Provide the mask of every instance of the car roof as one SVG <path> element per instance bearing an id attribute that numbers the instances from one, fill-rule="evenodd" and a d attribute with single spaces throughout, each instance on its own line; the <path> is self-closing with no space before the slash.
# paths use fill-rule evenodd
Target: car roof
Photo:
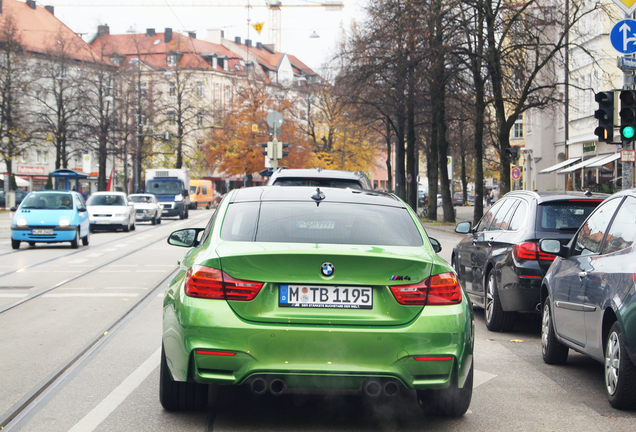
<path id="1" fill-rule="evenodd" d="M 256 186 L 258 187 L 243 188 L 234 190 L 231 202 L 278 201 L 315 202 L 332 202 L 366 204 L 370 204 L 397 207 L 405 207 L 404 203 L 394 195 L 388 193 L 349 188 L 332 188 L 326 187 L 320 188 L 303 186 L 291 187 L 265 186 Z M 318 201 L 311 198 L 316 192 L 318 188 L 324 195 L 324 199 Z"/>
<path id="2" fill-rule="evenodd" d="M 152 194 L 145 194 L 138 193 L 134 194 L 130 194 L 129 197 L 138 197 L 136 196 L 145 197 L 154 197 L 154 195 Z"/>
<path id="3" fill-rule="evenodd" d="M 357 180 L 362 177 L 362 173 L 358 172 L 323 169 L 319 168 L 311 169 L 292 169 L 280 168 L 271 175 L 278 177 L 302 177 L 323 178 L 346 179 Z"/>
<path id="4" fill-rule="evenodd" d="M 126 196 L 126 193 L 118 191 L 97 191 L 99 192 L 95 192 L 90 196 L 97 195 L 119 195 Z"/>
<path id="5" fill-rule="evenodd" d="M 33 191 L 29 193 L 39 194 L 58 193 L 63 193 L 70 194 L 74 193 L 74 191 L 58 190 L 41 190 L 37 191 Z"/>
<path id="6" fill-rule="evenodd" d="M 512 197 L 524 197 L 537 200 L 540 203 L 552 201 L 559 201 L 571 199 L 584 200 L 588 199 L 591 200 L 604 200 L 611 195 L 608 194 L 592 192 L 591 195 L 587 192 L 573 191 L 556 191 L 544 192 L 522 191 L 513 191 L 506 194 L 503 198 Z"/>

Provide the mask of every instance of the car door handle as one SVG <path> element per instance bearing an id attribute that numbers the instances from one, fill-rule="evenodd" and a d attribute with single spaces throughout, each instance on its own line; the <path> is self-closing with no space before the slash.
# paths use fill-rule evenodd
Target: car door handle
<path id="1" fill-rule="evenodd" d="M 578 277 L 582 280 L 583 279 L 587 276 L 588 272 L 584 271 L 578 273 Z"/>

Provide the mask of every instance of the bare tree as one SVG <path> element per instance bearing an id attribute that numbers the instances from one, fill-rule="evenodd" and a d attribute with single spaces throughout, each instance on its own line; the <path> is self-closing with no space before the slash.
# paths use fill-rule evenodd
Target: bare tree
<path id="1" fill-rule="evenodd" d="M 11 15 L 3 15 L 0 27 L 1 36 L 0 41 L 0 154 L 5 163 L 10 179 L 13 172 L 13 160 L 26 152 L 31 142 L 31 136 L 32 132 L 30 114 L 29 100 L 28 96 L 31 89 L 31 69 L 29 65 L 30 59 L 22 45 L 19 31 Z"/>

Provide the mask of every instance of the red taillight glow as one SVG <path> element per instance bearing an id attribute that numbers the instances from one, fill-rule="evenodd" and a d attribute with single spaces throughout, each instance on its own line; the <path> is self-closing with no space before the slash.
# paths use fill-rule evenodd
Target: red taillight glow
<path id="1" fill-rule="evenodd" d="M 532 260 L 549 261 L 553 261 L 556 257 L 556 255 L 548 254 L 540 251 L 536 243 L 532 242 L 523 242 L 525 243 L 517 244 L 513 245 L 513 254 L 516 260 Z"/>
<path id="2" fill-rule="evenodd" d="M 462 298 L 460 285 L 453 273 L 446 273 L 431 276 L 418 284 L 413 285 L 391 286 L 390 288 L 398 303 L 405 305 L 449 305 L 461 303 Z"/>
<path id="3" fill-rule="evenodd" d="M 218 351 L 202 350 L 196 350 L 196 354 L 203 355 L 223 356 L 235 356 L 236 354 L 237 353 L 231 352 L 222 352 Z"/>
<path id="4" fill-rule="evenodd" d="M 256 297 L 263 285 L 262 282 L 245 281 L 235 279 L 218 269 L 197 265 L 193 265 L 190 269 L 188 273 L 185 285 L 185 294 L 191 297 L 245 301 L 250 301 Z"/>
<path id="5" fill-rule="evenodd" d="M 449 356 L 444 356 L 440 357 L 415 357 L 413 358 L 417 361 L 449 361 L 453 360 L 453 357 Z"/>

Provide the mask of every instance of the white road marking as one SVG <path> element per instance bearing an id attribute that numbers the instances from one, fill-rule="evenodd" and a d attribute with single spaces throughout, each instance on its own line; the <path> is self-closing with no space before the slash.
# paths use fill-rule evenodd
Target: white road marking
<path id="1" fill-rule="evenodd" d="M 498 376 L 498 375 L 482 371 L 476 370 L 474 371 L 473 384 L 473 388 L 475 388 L 481 385 Z"/>
<path id="2" fill-rule="evenodd" d="M 136 297 L 140 294 L 136 293 L 53 293 L 49 294 L 43 294 L 42 297 L 58 298 L 79 297 Z"/>
<path id="3" fill-rule="evenodd" d="M 71 272 L 73 273 L 80 272 L 83 270 L 77 269 L 75 270 L 55 270 L 52 272 L 57 273 L 67 273 Z"/>
<path id="4" fill-rule="evenodd" d="M 28 294 L 22 294 L 4 293 L 0 293 L 0 298 L 23 298 L 28 296 Z"/>
<path id="5" fill-rule="evenodd" d="M 104 252 L 110 252 L 118 250 L 114 248 L 109 248 L 107 249 L 103 249 Z"/>
<path id="6" fill-rule="evenodd" d="M 114 289 L 139 289 L 146 290 L 149 288 L 141 287 L 106 287 L 105 289 L 113 290 Z"/>
<path id="7" fill-rule="evenodd" d="M 118 406 L 122 404 L 129 395 L 159 366 L 161 349 L 160 348 L 155 352 L 104 399 L 68 432 L 90 432 L 96 429 Z"/>
<path id="8" fill-rule="evenodd" d="M 69 260 L 68 264 L 80 264 L 85 262 L 89 260 L 87 259 L 75 259 L 70 261 Z"/>
<path id="9" fill-rule="evenodd" d="M 128 247 L 130 245 L 126 244 L 118 244 L 113 246 L 116 248 Z"/>
<path id="10" fill-rule="evenodd" d="M 66 290 L 75 290 L 73 291 L 82 290 L 93 290 L 96 288 L 90 287 L 65 287 L 63 288 L 59 288 L 57 289 L 61 291 Z"/>
<path id="11" fill-rule="evenodd" d="M 166 267 L 174 267 L 174 264 L 147 264 L 144 266 L 149 267 L 155 266 Z"/>
<path id="12" fill-rule="evenodd" d="M 132 271 L 130 270 L 101 270 L 103 271 L 99 271 L 99 273 L 128 273 Z"/>
<path id="13" fill-rule="evenodd" d="M 94 258 L 104 255 L 101 253 L 92 253 L 87 255 L 86 256 L 86 257 L 93 258 Z"/>
<path id="14" fill-rule="evenodd" d="M 111 266 L 116 267 L 137 267 L 140 265 L 136 264 L 111 264 Z"/>

